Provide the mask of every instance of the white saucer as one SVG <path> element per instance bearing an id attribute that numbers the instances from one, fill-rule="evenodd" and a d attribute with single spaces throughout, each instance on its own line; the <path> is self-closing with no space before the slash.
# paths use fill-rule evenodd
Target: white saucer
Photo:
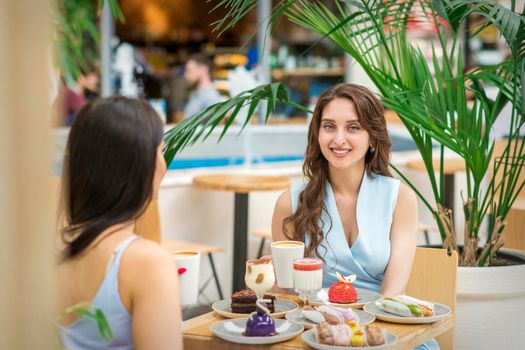
<path id="1" fill-rule="evenodd" d="M 328 288 L 324 288 L 313 298 L 308 300 L 310 304 L 317 306 L 323 304 L 327 304 L 338 307 L 342 307 L 358 309 L 362 309 L 364 305 L 370 302 L 375 301 L 381 299 L 381 294 L 377 293 L 377 292 L 364 289 L 356 288 L 356 291 L 358 295 L 358 300 L 353 303 L 344 304 L 336 303 L 329 302 L 328 297 Z"/>
<path id="2" fill-rule="evenodd" d="M 343 350 L 354 349 L 354 347 L 339 346 L 335 346 L 323 344 L 317 342 L 315 336 L 315 330 L 311 329 L 303 333 L 301 337 L 303 341 L 311 347 L 315 349 L 324 350 Z M 385 331 L 385 343 L 384 345 L 368 347 L 355 347 L 355 349 L 363 349 L 384 350 L 388 349 L 396 343 L 397 343 L 397 336 L 391 332 Z"/>
<path id="3" fill-rule="evenodd" d="M 212 309 L 217 313 L 222 316 L 226 318 L 245 318 L 250 315 L 246 313 L 233 313 L 231 309 L 231 299 L 224 299 L 216 302 L 212 305 Z M 271 314 L 272 318 L 283 318 L 287 312 L 293 311 L 298 308 L 298 304 L 290 300 L 275 298 L 275 312 Z"/>
<path id="4" fill-rule="evenodd" d="M 273 336 L 263 337 L 252 337 L 243 335 L 248 318 L 236 318 L 222 321 L 215 323 L 210 327 L 213 334 L 218 337 L 227 341 L 242 344 L 269 344 L 281 342 L 291 339 L 303 332 L 304 328 L 302 325 L 296 322 L 280 319 L 275 319 L 276 329 L 278 334 Z"/>
<path id="5" fill-rule="evenodd" d="M 370 303 L 365 305 L 363 309 L 375 315 L 377 319 L 388 322 L 404 324 L 422 324 L 435 322 L 440 320 L 451 314 L 451 310 L 448 306 L 441 304 L 433 302 L 434 306 L 434 315 L 427 317 L 404 317 L 389 313 L 380 308 L 374 301 Z"/>

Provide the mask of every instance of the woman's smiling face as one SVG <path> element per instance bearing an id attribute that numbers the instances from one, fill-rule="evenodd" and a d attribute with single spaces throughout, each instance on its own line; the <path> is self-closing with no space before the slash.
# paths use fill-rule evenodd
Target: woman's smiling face
<path id="1" fill-rule="evenodd" d="M 345 169 L 365 161 L 365 156 L 370 146 L 370 137 L 367 131 L 361 126 L 355 106 L 351 100 L 344 98 L 336 98 L 325 106 L 322 112 L 318 139 L 321 151 L 331 166 L 337 169 Z"/>

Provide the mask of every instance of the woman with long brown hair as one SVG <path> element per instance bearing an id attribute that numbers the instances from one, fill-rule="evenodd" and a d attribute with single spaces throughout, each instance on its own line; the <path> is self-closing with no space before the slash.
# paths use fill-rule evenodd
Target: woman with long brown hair
<path id="1" fill-rule="evenodd" d="M 416 197 L 409 187 L 394 179 L 388 168 L 391 143 L 388 133 L 381 103 L 367 88 L 353 84 L 338 84 L 324 91 L 317 102 L 309 128 L 308 141 L 303 168 L 307 183 L 292 188 L 281 195 L 276 204 L 272 225 L 273 240 L 296 240 L 305 242 L 305 256 L 317 256 L 324 260 L 323 286 L 328 287 L 337 280 L 336 272 L 346 275 L 355 274 L 358 279 L 353 283 L 357 287 L 380 292 L 384 296 L 403 294 L 408 280 L 415 252 L 418 213 Z"/>
<path id="2" fill-rule="evenodd" d="M 142 214 L 151 201 L 157 198 L 161 181 L 166 171 L 166 165 L 162 152 L 163 126 L 158 116 L 146 101 L 123 97 L 112 97 L 93 101 L 82 108 L 73 123 L 66 148 L 62 178 L 63 215 L 66 225 L 62 232 L 64 247 L 57 272 L 60 285 L 57 312 L 86 302 L 103 312 L 113 336 L 108 340 L 101 335 L 96 322 L 90 317 L 70 315 L 60 321 L 60 334 L 63 345 L 68 349 L 182 349 L 181 312 L 177 274 L 175 264 L 170 254 L 155 243 L 141 238 L 134 233 L 134 221 Z"/>

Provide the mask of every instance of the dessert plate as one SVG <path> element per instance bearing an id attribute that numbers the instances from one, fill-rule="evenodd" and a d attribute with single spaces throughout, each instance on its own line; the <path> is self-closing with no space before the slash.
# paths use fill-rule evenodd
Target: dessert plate
<path id="1" fill-rule="evenodd" d="M 224 299 L 216 302 L 212 305 L 212 309 L 217 313 L 222 316 L 226 318 L 245 318 L 250 315 L 246 313 L 233 313 L 231 309 L 231 299 Z M 272 318 L 283 318 L 286 313 L 298 309 L 298 304 L 292 301 L 284 299 L 275 298 L 275 312 L 271 313 Z"/>
<path id="2" fill-rule="evenodd" d="M 286 314 L 286 319 L 300 323 L 307 329 L 311 328 L 317 324 L 306 318 L 301 314 L 301 310 L 297 309 Z M 372 314 L 368 312 L 360 310 L 353 310 L 358 315 L 359 319 L 358 325 L 364 326 L 370 324 L 374 321 L 376 317 Z"/>
<path id="3" fill-rule="evenodd" d="M 301 337 L 303 341 L 311 347 L 315 349 L 324 350 L 344 350 L 353 349 L 353 347 L 340 346 L 336 346 L 318 343 L 315 337 L 315 330 L 311 329 L 303 333 Z M 355 349 L 363 349 L 384 350 L 388 349 L 392 346 L 397 342 L 397 336 L 394 334 L 384 330 L 385 338 L 385 344 L 379 346 L 361 347 Z"/>
<path id="4" fill-rule="evenodd" d="M 311 304 L 316 306 L 324 304 L 327 304 L 339 307 L 348 307 L 356 309 L 362 309 L 364 305 L 370 302 L 375 301 L 381 299 L 381 294 L 377 293 L 377 292 L 364 289 L 356 288 L 358 296 L 358 300 L 356 302 L 347 304 L 331 303 L 328 299 L 328 288 L 323 288 L 318 294 L 308 301 Z"/>
<path id="5" fill-rule="evenodd" d="M 404 324 L 419 324 L 430 323 L 438 321 L 451 314 L 451 310 L 448 306 L 441 304 L 433 302 L 434 306 L 434 316 L 424 317 L 405 317 L 396 315 L 385 311 L 378 306 L 375 301 L 365 305 L 363 309 L 375 315 L 377 319 L 388 322 Z"/>
<path id="6" fill-rule="evenodd" d="M 300 334 L 305 329 L 302 325 L 296 322 L 280 319 L 275 319 L 276 330 L 278 334 L 273 336 L 261 337 L 252 337 L 243 335 L 248 318 L 233 318 L 235 319 L 225 320 L 212 324 L 210 328 L 213 334 L 218 337 L 227 341 L 243 344 L 270 344 L 285 341 L 293 338 Z"/>

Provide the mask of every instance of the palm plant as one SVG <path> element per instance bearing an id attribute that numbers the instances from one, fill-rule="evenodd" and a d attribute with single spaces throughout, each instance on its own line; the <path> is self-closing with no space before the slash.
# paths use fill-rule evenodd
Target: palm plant
<path id="1" fill-rule="evenodd" d="M 525 121 L 523 110 L 523 83 L 525 67 L 525 12 L 518 13 L 512 0 L 511 9 L 487 0 L 466 1 L 460 0 L 385 1 L 371 0 L 353 1 L 334 1 L 330 7 L 319 1 L 293 0 L 280 0 L 271 13 L 274 21 L 281 16 L 336 43 L 360 65 L 378 89 L 384 105 L 398 114 L 414 141 L 425 164 L 436 205 L 432 205 L 398 168 L 391 166 L 415 191 L 436 220 L 444 246 L 449 250 L 457 250 L 456 233 L 452 224 L 452 208 L 445 208 L 443 158 L 446 149 L 451 150 L 465 160 L 467 188 L 463 202 L 465 222 L 463 250 L 460 254 L 460 264 L 464 266 L 487 266 L 503 243 L 502 233 L 505 227 L 505 219 L 518 194 L 525 184 L 519 178 L 525 159 L 524 139 L 518 137 Z M 229 118 L 222 131 L 222 137 L 241 108 L 250 105 L 249 118 L 260 101 L 267 101 L 266 119 L 276 102 L 292 104 L 283 86 L 279 83 L 261 86 L 223 103 L 217 104 L 178 125 L 167 133 L 165 157 L 169 164 L 178 151 L 202 137 L 207 137 L 223 118 Z M 511 55 L 501 64 L 466 71 L 461 39 L 464 23 L 473 13 L 483 17 L 486 21 L 476 29 L 475 35 L 488 26 L 495 26 L 503 37 Z M 503 108 L 509 102 L 512 108 L 507 145 L 502 155 L 493 166 L 494 173 L 504 173 L 500 180 L 495 176 L 488 178 L 488 186 L 484 186 L 491 166 L 494 142 L 490 137 L 490 130 Z M 420 48 L 410 43 L 407 29 L 414 18 L 430 23 L 436 31 L 437 44 L 432 44 L 432 60 L 428 62 Z M 256 4 L 256 0 L 221 0 L 218 5 L 228 8 L 228 15 L 215 24 L 217 29 L 225 30 L 231 27 Z M 488 234 L 482 249 L 478 249 L 480 232 L 483 221 L 488 223 Z M 497 96 L 492 99 L 487 96 L 486 87 L 491 85 L 497 87 Z M 439 159 L 439 173 L 435 175 L 433 164 L 434 159 Z M 474 94 L 473 104 L 467 103 L 467 93 Z M 433 151 L 437 141 L 439 152 Z"/>
<path id="2" fill-rule="evenodd" d="M 69 85 L 74 85 L 79 75 L 88 71 L 91 64 L 99 58 L 98 45 L 100 36 L 96 22 L 100 11 L 106 1 L 114 17 L 120 20 L 124 19 L 117 0 L 56 0 L 54 3 L 55 39 L 57 47 L 57 63 L 60 68 L 65 81 Z"/>

